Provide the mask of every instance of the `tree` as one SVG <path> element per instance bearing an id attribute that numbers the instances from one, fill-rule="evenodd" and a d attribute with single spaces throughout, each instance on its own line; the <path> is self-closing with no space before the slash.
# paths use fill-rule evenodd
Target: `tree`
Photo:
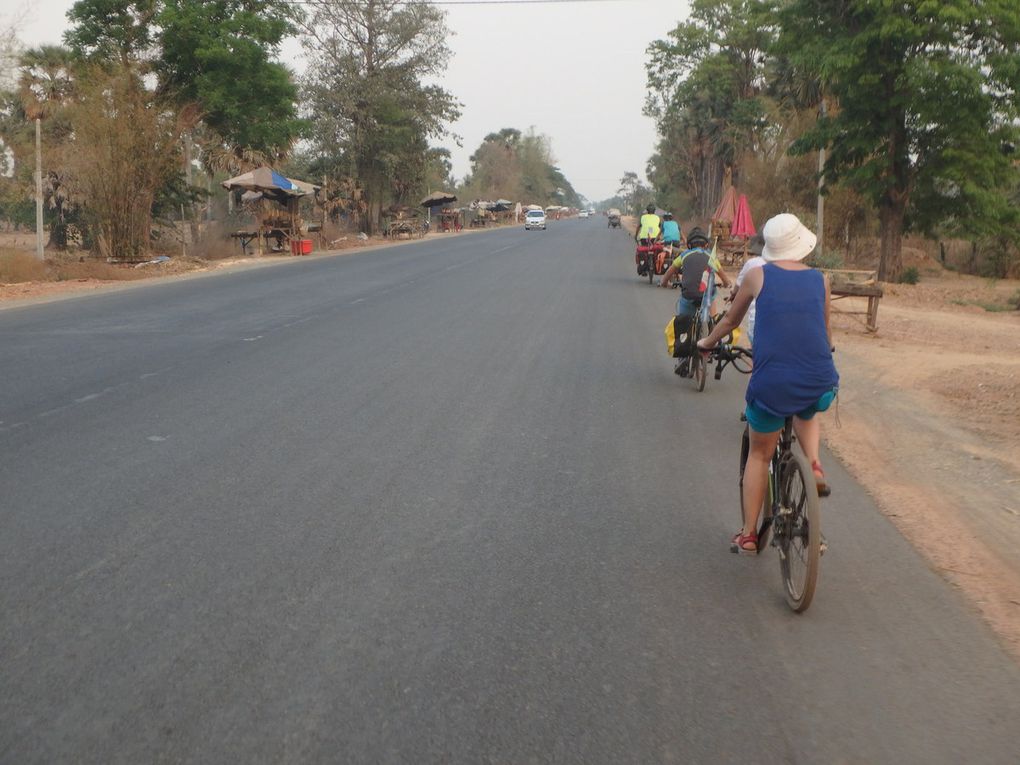
<path id="1" fill-rule="evenodd" d="M 41 134 L 44 157 L 49 168 L 43 175 L 44 212 L 49 228 L 48 247 L 65 248 L 67 224 L 74 221 L 75 204 L 67 184 L 67 173 L 60 160 L 72 134 L 72 128 L 68 119 L 68 108 L 75 101 L 77 84 L 74 57 L 66 48 L 48 45 L 22 51 L 17 59 L 15 89 L 5 96 L 5 104 L 0 117 L 0 137 L 9 152 L 12 180 L 17 189 L 12 196 L 19 194 L 26 199 L 34 196 L 35 139 L 34 120 L 41 119 Z"/>
<path id="2" fill-rule="evenodd" d="M 803 71 L 817 75 L 825 92 L 833 98 L 833 107 L 795 146 L 795 152 L 829 148 L 824 173 L 826 184 L 841 181 L 871 201 L 878 209 L 881 232 L 879 279 L 896 279 L 901 271 L 901 237 L 910 227 L 928 231 L 947 220 L 962 231 L 999 226 L 1012 215 L 1004 190 L 1017 171 L 1001 147 L 1016 138 L 1020 81 L 1020 5 L 1010 1 L 974 3 L 969 0 L 906 0 L 893 4 L 876 0 L 792 0 L 782 5 L 778 51 Z"/>
<path id="3" fill-rule="evenodd" d="M 203 123 L 218 135 L 227 146 L 263 153 L 274 158 L 285 156 L 303 127 L 296 110 L 297 89 L 286 67 L 271 60 L 285 36 L 293 31 L 290 4 L 281 0 L 263 0 L 255 4 L 248 0 L 164 0 L 156 19 L 160 49 L 154 68 L 159 77 L 161 92 L 172 95 L 177 104 L 198 104 Z"/>
<path id="4" fill-rule="evenodd" d="M 438 85 L 424 85 L 423 79 L 441 76 L 450 57 L 444 13 L 430 3 L 398 0 L 318 0 L 310 4 L 310 13 L 300 21 L 311 62 L 304 83 L 307 107 L 312 119 L 311 137 L 317 153 L 330 159 L 333 174 L 350 177 L 363 188 L 369 212 L 367 227 L 376 228 L 385 199 L 404 196 L 424 181 L 423 160 L 428 151 L 428 141 L 447 134 L 446 124 L 460 115 L 454 98 Z"/>
<path id="5" fill-rule="evenodd" d="M 101 254 L 109 259 L 132 260 L 145 257 L 150 245 L 152 213 L 157 194 L 179 171 L 179 156 L 175 150 L 179 143 L 180 128 L 175 113 L 149 91 L 132 67 L 120 65 L 89 74 L 80 87 L 80 97 L 69 112 L 75 138 L 74 151 L 68 157 L 71 181 L 77 188 Z"/>
<path id="6" fill-rule="evenodd" d="M 159 12 L 159 0 L 77 0 L 66 15 L 72 26 L 64 35 L 64 41 L 78 56 L 97 65 L 106 65 L 116 61 L 122 66 L 133 64 L 152 58 L 155 40 L 153 23 Z"/>
<path id="7" fill-rule="evenodd" d="M 159 96 L 181 110 L 193 110 L 202 118 L 208 143 L 224 145 L 236 161 L 248 154 L 273 161 L 285 155 L 303 127 L 296 113 L 297 89 L 287 68 L 273 60 L 284 37 L 292 31 L 292 6 L 284 0 L 266 0 L 256 3 L 249 0 L 78 0 L 67 14 L 72 24 L 64 39 L 77 56 L 95 66 L 109 66 L 114 61 L 141 74 L 152 72 L 157 76 Z M 220 154 L 209 150 L 207 159 Z"/>
<path id="8" fill-rule="evenodd" d="M 760 0 L 693 0 L 689 20 L 679 24 L 665 38 L 649 45 L 648 86 L 645 114 L 654 118 L 661 138 L 650 176 L 657 181 L 657 191 L 676 200 L 686 196 L 696 216 L 708 215 L 718 201 L 727 168 L 735 180 L 739 179 L 741 156 L 756 150 L 762 139 L 761 132 L 765 128 L 763 95 L 766 52 L 772 34 Z"/>
<path id="9" fill-rule="evenodd" d="M 550 140 L 547 136 L 536 133 L 532 127 L 526 134 L 515 128 L 504 128 L 497 132 L 488 134 L 470 158 L 471 170 L 463 185 L 462 194 L 467 197 L 493 200 L 499 198 L 546 205 L 578 206 L 580 198 L 570 183 L 555 165 Z"/>
<path id="10" fill-rule="evenodd" d="M 653 203 L 653 191 L 641 182 L 636 172 L 626 171 L 620 180 L 620 187 L 617 193 L 625 202 L 625 208 L 633 213 L 642 213 L 645 206 Z"/>

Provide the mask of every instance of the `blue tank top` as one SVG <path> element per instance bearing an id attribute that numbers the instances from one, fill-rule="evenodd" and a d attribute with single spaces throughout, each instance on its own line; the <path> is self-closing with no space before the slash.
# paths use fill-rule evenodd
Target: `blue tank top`
<path id="1" fill-rule="evenodd" d="M 672 220 L 662 221 L 661 226 L 662 238 L 664 242 L 679 242 L 681 237 L 679 225 L 676 221 Z"/>
<path id="2" fill-rule="evenodd" d="M 823 275 L 817 270 L 786 270 L 772 264 L 763 265 L 763 286 L 756 300 L 755 334 L 753 344 L 753 369 L 746 393 L 746 401 L 780 418 L 794 415 L 815 404 L 822 395 L 838 386 L 839 378 L 833 362 L 825 327 L 824 311 L 825 293 Z"/>

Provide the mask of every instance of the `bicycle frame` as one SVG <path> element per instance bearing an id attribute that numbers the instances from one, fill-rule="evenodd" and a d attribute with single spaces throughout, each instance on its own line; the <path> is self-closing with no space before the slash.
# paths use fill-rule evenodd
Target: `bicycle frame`
<path id="1" fill-rule="evenodd" d="M 778 489 L 778 482 L 783 462 L 787 454 L 791 452 L 794 439 L 792 425 L 792 418 L 787 418 L 783 429 L 768 467 L 766 502 L 762 519 L 760 523 L 759 540 L 759 550 L 765 545 L 768 533 L 774 527 L 776 518 L 784 515 L 780 506 L 780 493 Z"/>

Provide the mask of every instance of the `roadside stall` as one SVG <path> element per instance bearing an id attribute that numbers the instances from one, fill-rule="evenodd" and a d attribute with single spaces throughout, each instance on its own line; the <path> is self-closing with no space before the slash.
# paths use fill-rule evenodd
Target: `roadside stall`
<path id="1" fill-rule="evenodd" d="M 277 252 L 289 250 L 294 254 L 307 254 L 311 252 L 312 240 L 303 236 L 316 228 L 315 224 L 305 225 L 301 219 L 300 202 L 302 198 L 310 195 L 314 196 L 320 187 L 306 182 L 289 179 L 268 167 L 262 167 L 222 182 L 221 186 L 229 191 L 244 190 L 242 200 L 252 211 L 256 224 L 253 229 L 239 230 L 231 233 L 231 237 L 238 240 L 243 252 L 247 254 L 248 245 L 254 241 L 258 255 L 263 255 L 263 244 L 275 243 L 271 250 Z"/>
<path id="2" fill-rule="evenodd" d="M 498 199 L 490 206 L 489 210 L 496 222 L 502 225 L 512 224 L 514 217 L 514 202 L 504 199 Z"/>
<path id="3" fill-rule="evenodd" d="M 393 206 L 387 210 L 388 221 L 385 228 L 385 235 L 394 239 L 405 239 L 420 238 L 425 235 L 428 224 L 421 216 L 418 210 L 403 206 Z"/>
<path id="4" fill-rule="evenodd" d="M 462 226 L 459 211 L 449 208 L 450 204 L 457 201 L 457 196 L 450 192 L 437 191 L 432 193 L 421 201 L 421 206 L 427 209 L 427 218 L 431 228 L 431 221 L 433 217 L 438 217 L 438 230 L 443 231 L 459 231 Z"/>
<path id="5" fill-rule="evenodd" d="M 438 230 L 442 232 L 457 232 L 462 230 L 463 226 L 463 217 L 460 209 L 454 208 L 445 208 L 439 211 L 438 220 Z"/>

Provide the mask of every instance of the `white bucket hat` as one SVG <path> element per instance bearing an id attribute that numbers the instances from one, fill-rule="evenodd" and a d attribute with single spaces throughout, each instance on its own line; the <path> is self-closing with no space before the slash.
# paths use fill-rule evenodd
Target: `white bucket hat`
<path id="1" fill-rule="evenodd" d="M 816 235 L 804 226 L 794 214 L 782 213 L 768 220 L 762 228 L 762 232 L 765 242 L 762 252 L 762 257 L 767 261 L 775 261 L 782 260 L 799 261 L 804 259 L 815 247 L 817 239 Z"/>

